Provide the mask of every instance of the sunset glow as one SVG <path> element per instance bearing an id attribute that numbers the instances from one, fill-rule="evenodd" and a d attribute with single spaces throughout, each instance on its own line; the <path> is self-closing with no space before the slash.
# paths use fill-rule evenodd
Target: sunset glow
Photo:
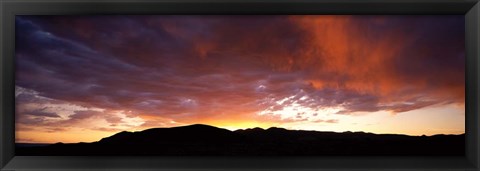
<path id="1" fill-rule="evenodd" d="M 262 128 L 279 127 L 296 130 L 333 131 L 337 132 L 354 131 L 416 135 L 461 134 L 465 132 L 465 69 L 464 20 L 463 15 L 410 16 L 334 16 L 326 15 L 308 16 L 164 16 L 20 16 L 16 18 L 16 143 L 93 142 L 122 131 L 138 131 L 150 128 L 179 126 L 193 124 L 206 124 L 232 130 L 258 127 Z"/>

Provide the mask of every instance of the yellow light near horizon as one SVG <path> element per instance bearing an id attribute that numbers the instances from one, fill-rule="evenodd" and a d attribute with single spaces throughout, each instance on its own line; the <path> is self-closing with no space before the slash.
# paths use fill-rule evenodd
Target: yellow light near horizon
<path id="1" fill-rule="evenodd" d="M 230 130 L 235 130 L 242 129 L 253 128 L 257 127 L 265 129 L 277 125 L 277 124 L 267 122 L 263 122 L 248 120 L 239 121 L 233 120 L 214 120 L 216 121 L 212 121 L 205 123 L 216 127 L 224 128 Z"/>
<path id="2" fill-rule="evenodd" d="M 386 111 L 355 113 L 348 115 L 328 115 L 340 120 L 334 123 L 305 121 L 294 121 L 290 122 L 269 120 L 263 120 L 249 116 L 234 118 L 211 118 L 208 120 L 198 120 L 167 127 L 196 124 L 205 124 L 234 131 L 234 130 L 259 127 L 265 129 L 272 127 L 278 127 L 295 130 L 334 131 L 332 132 L 358 131 L 369 132 L 377 134 L 397 134 L 418 135 L 451 134 L 460 134 L 465 133 L 464 125 L 465 117 L 465 110 L 461 105 L 455 104 L 448 104 L 450 105 L 433 106 L 402 113 L 392 115 L 390 112 Z M 16 143 L 54 143 L 61 142 L 66 143 L 89 142 L 93 142 L 112 135 L 121 131 L 103 131 L 88 129 L 73 128 L 62 131 L 48 132 L 38 130 L 16 131 Z M 149 128 L 137 127 L 133 127 L 124 131 L 141 131 Z"/>
<path id="3" fill-rule="evenodd" d="M 66 143 L 91 142 L 98 141 L 104 138 L 112 135 L 118 132 L 113 131 L 111 132 L 101 131 L 89 130 L 85 129 L 86 130 L 79 130 L 59 131 L 53 132 L 31 131 L 17 131 L 15 136 L 17 143 L 55 143 L 59 142 Z"/>

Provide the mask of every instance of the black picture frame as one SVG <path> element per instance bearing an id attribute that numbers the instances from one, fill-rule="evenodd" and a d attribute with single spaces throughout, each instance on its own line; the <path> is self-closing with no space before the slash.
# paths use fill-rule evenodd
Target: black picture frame
<path id="1" fill-rule="evenodd" d="M 0 87 L 1 91 L 0 102 L 0 170 L 111 170 L 223 170 L 350 170 L 354 169 L 377 170 L 392 170 L 396 169 L 417 170 L 480 170 L 480 150 L 479 133 L 480 127 L 478 113 L 480 104 L 478 86 L 479 76 L 478 71 L 480 52 L 480 5 L 478 0 L 156 0 L 105 0 L 101 1 L 85 0 L 4 0 L 0 2 L 1 20 L 1 43 Z M 416 14 L 454 14 L 465 15 L 466 31 L 466 131 L 466 156 L 462 157 L 385 157 L 381 156 L 359 157 L 210 157 L 150 157 L 88 156 L 15 156 L 14 145 L 15 135 L 14 118 L 14 89 L 15 15 L 82 15 L 151 14 L 401 14 L 405 15 Z"/>

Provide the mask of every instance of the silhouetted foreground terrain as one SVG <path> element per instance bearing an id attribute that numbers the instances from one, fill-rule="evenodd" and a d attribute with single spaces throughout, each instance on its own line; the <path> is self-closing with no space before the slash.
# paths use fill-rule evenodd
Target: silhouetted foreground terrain
<path id="1" fill-rule="evenodd" d="M 235 156 L 242 155 L 366 155 L 464 155 L 465 134 L 459 135 L 409 136 L 405 135 L 377 134 L 358 132 L 345 132 L 341 133 L 329 132 L 287 130 L 282 128 L 270 128 L 265 130 L 260 128 L 232 131 L 211 126 L 198 124 L 188 126 L 168 128 L 155 128 L 137 132 L 121 132 L 109 137 L 104 138 L 97 142 L 87 143 L 64 144 L 60 143 L 44 146 L 17 144 L 16 155 L 231 155 Z"/>

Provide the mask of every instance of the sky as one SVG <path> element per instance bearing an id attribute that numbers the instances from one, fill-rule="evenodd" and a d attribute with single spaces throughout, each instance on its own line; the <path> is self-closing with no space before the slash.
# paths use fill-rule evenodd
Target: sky
<path id="1" fill-rule="evenodd" d="M 179 126 L 193 124 L 207 124 L 231 130 L 259 127 L 263 128 L 280 127 L 295 130 L 333 131 L 337 132 L 354 131 L 415 135 L 460 134 L 465 133 L 465 68 L 464 15 L 409 16 L 395 15 L 387 16 L 375 15 L 278 15 L 272 16 L 238 15 L 206 16 L 198 15 L 112 16 L 16 16 L 16 34 L 15 54 L 16 143 L 93 142 L 121 131 L 139 131 L 150 128 Z"/>

